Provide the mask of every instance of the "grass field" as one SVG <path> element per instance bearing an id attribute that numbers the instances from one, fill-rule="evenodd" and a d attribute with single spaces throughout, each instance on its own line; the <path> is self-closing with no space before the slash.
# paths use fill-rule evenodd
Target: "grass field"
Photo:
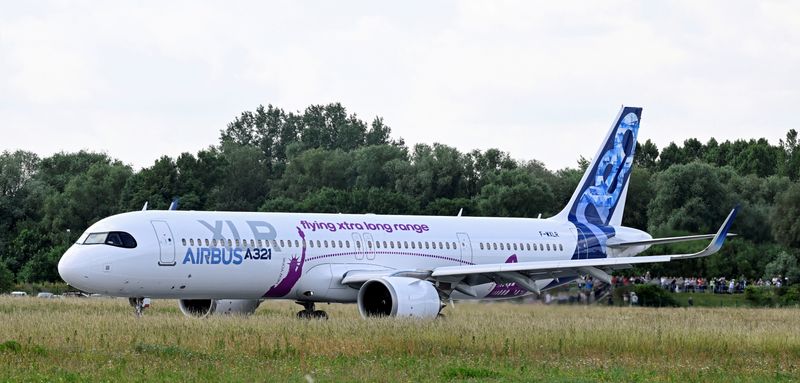
<path id="1" fill-rule="evenodd" d="M 800 381 L 800 309 L 700 308 L 657 309 L 584 306 L 551 307 L 505 303 L 493 304 L 458 304 L 445 310 L 446 319 L 419 321 L 384 319 L 362 320 L 353 305 L 324 305 L 332 318 L 327 321 L 303 321 L 293 318 L 298 306 L 289 302 L 266 302 L 251 317 L 184 318 L 173 301 L 156 301 L 143 318 L 135 319 L 126 301 L 119 299 L 72 299 L 52 300 L 0 297 L 0 381 L 304 381 L 308 378 L 318 381 L 545 381 L 549 382 L 626 381 L 725 382 Z"/>

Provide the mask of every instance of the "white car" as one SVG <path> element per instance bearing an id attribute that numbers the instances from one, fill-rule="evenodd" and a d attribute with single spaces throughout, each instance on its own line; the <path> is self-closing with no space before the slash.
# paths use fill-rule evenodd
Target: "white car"
<path id="1" fill-rule="evenodd" d="M 14 291 L 10 293 L 11 296 L 16 297 L 23 297 L 27 296 L 27 293 L 23 291 Z"/>
<path id="2" fill-rule="evenodd" d="M 37 298 L 42 298 L 49 299 L 53 297 L 53 294 L 49 292 L 41 292 L 37 294 Z"/>

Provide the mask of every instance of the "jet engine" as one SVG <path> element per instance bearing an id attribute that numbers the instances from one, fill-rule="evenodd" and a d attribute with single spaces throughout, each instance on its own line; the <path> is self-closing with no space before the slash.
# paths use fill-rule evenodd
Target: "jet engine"
<path id="1" fill-rule="evenodd" d="M 179 301 L 179 306 L 184 315 L 194 317 L 202 318 L 211 315 L 218 315 L 222 314 L 233 315 L 248 315 L 253 313 L 261 303 L 261 300 L 229 299 L 222 300 L 206 299 L 183 299 Z"/>
<path id="2" fill-rule="evenodd" d="M 358 307 L 362 317 L 390 316 L 397 317 L 432 318 L 437 317 L 442 307 L 441 300 L 438 292 L 431 282 L 409 277 L 380 277 L 365 282 L 360 288 L 357 301 Z"/>

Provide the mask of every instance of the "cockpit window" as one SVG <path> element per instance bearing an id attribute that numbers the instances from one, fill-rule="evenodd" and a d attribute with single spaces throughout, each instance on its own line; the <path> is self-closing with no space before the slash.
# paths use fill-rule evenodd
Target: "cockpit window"
<path id="1" fill-rule="evenodd" d="M 84 244 L 101 244 L 105 242 L 108 233 L 92 233 L 90 234 L 89 234 L 84 242 Z"/>
<path id="2" fill-rule="evenodd" d="M 102 233 L 90 233 L 84 242 L 85 245 L 98 244 L 105 244 L 117 247 L 128 248 L 134 248 L 138 245 L 131 234 L 124 232 L 104 232 Z"/>

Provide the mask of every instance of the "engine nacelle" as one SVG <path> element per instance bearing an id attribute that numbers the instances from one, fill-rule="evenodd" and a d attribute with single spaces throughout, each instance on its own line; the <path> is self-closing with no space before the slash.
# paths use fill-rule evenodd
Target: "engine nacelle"
<path id="1" fill-rule="evenodd" d="M 226 314 L 229 315 L 248 315 L 253 313 L 261 303 L 261 300 L 229 299 L 222 300 L 206 299 L 181 299 L 179 303 L 180 310 L 187 316 L 203 318 L 213 314 L 214 315 Z"/>
<path id="2" fill-rule="evenodd" d="M 366 282 L 360 287 L 357 303 L 362 317 L 388 316 L 397 317 L 435 318 L 443 307 L 438 292 L 431 282 L 409 277 L 379 277 Z"/>

